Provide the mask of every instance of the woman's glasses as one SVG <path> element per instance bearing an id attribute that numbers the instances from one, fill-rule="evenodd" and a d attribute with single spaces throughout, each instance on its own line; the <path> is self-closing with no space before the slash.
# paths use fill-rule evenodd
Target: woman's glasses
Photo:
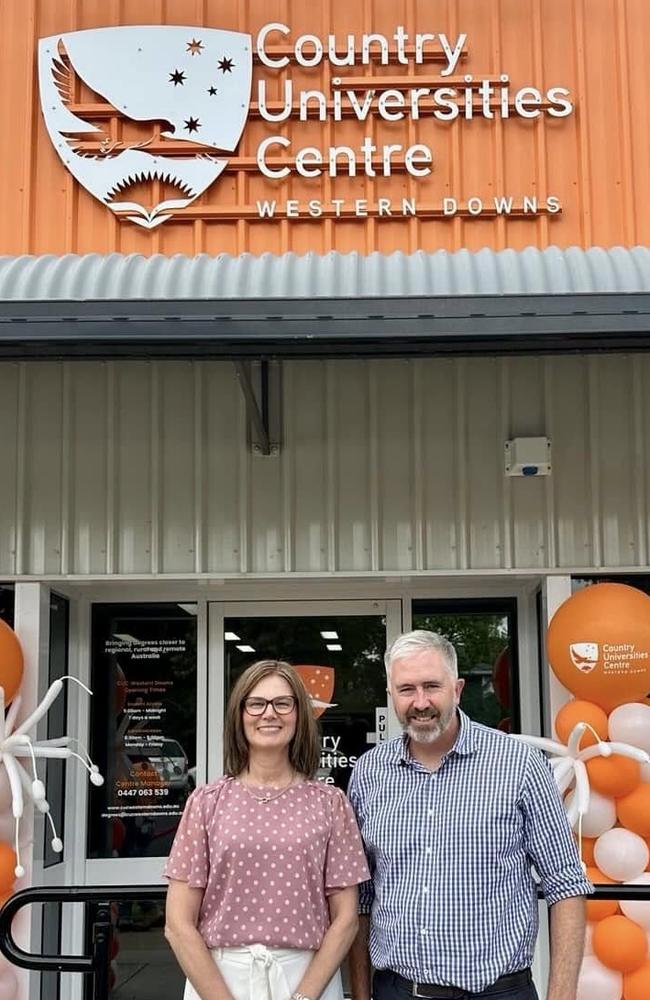
<path id="1" fill-rule="evenodd" d="M 262 716 L 266 710 L 267 706 L 271 705 L 274 712 L 280 715 L 288 715 L 294 710 L 297 700 L 295 696 L 280 696 L 270 699 L 252 697 L 246 698 L 243 703 L 243 707 L 247 713 L 252 716 Z"/>

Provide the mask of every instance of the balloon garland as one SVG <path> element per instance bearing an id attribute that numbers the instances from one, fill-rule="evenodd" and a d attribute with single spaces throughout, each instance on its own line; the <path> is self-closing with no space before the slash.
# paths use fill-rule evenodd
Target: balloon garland
<path id="1" fill-rule="evenodd" d="M 577 831 L 583 858 L 587 863 L 587 875 L 593 883 L 623 883 L 650 887 L 650 603 L 650 597 L 635 588 L 619 584 L 595 584 L 578 591 L 560 606 L 549 625 L 547 644 L 549 660 L 555 676 L 573 697 L 561 707 L 554 722 L 558 739 L 524 738 L 549 753 L 556 781 L 565 798 L 567 813 Z M 578 986 L 578 1000 L 648 1000 L 650 996 L 650 901 L 591 900 L 587 901 L 587 941 Z"/>

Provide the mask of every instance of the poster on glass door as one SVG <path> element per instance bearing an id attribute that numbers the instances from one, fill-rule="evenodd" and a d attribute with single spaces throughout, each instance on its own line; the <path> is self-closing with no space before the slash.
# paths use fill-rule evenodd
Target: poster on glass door
<path id="1" fill-rule="evenodd" d="M 195 784 L 196 654 L 196 618 L 188 605 L 97 605 L 93 618 L 93 682 L 96 694 L 93 706 L 92 749 L 107 782 L 91 796 L 91 856 L 123 856 L 164 855 L 168 849 L 186 801 Z"/>

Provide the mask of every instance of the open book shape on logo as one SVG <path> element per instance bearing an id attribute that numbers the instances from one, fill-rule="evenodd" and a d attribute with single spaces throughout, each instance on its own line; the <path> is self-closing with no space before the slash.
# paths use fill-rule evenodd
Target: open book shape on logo
<path id="1" fill-rule="evenodd" d="M 252 75 L 252 40 L 249 34 L 196 27 L 148 25 L 102 28 L 54 35 L 39 41 L 39 81 L 42 111 L 47 129 L 59 157 L 82 186 L 113 211 L 148 229 L 156 226 L 195 201 L 224 170 L 241 137 L 249 109 Z M 149 208 L 128 195 L 130 187 L 140 191 L 143 184 L 151 188 Z"/>

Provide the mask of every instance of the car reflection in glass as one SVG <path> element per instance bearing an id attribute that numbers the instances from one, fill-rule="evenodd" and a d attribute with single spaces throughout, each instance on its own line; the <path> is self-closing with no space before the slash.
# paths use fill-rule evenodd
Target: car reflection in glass
<path id="1" fill-rule="evenodd" d="M 159 742 L 143 745 L 137 745 L 131 744 L 127 749 L 128 756 L 133 764 L 144 766 L 156 772 L 161 783 L 177 794 L 188 793 L 195 787 L 195 778 L 190 772 L 188 757 L 178 740 L 161 737 Z"/>

